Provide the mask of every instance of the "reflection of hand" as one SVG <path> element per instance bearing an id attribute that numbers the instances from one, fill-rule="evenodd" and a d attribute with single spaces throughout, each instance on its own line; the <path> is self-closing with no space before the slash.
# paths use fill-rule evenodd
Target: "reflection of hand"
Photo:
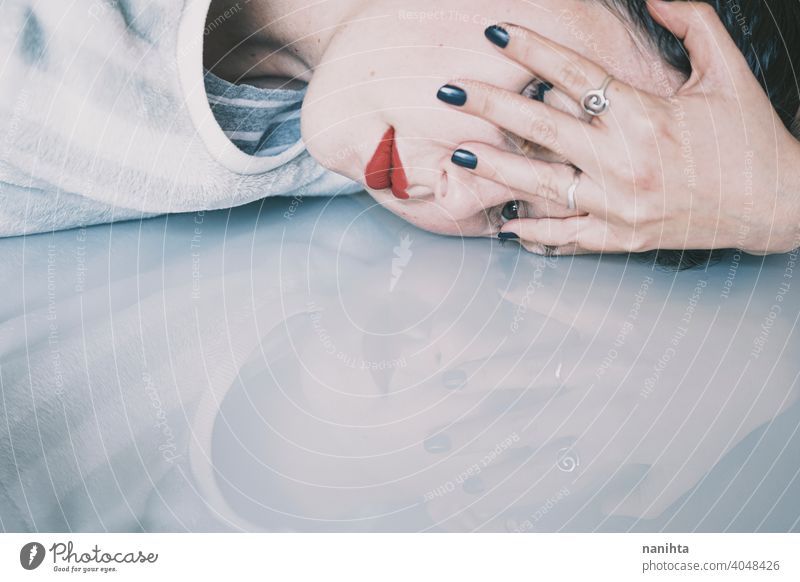
<path id="1" fill-rule="evenodd" d="M 559 253 L 610 251 L 644 251 L 657 248 L 676 249 L 740 248 L 753 253 L 784 252 L 797 246 L 796 231 L 800 216 L 800 145 L 785 128 L 742 55 L 709 4 L 651 2 L 647 3 L 656 20 L 684 41 L 692 59 L 693 75 L 675 96 L 665 98 L 638 90 L 616 79 L 608 86 L 609 111 L 588 123 L 545 104 L 482 83 L 453 81 L 466 89 L 468 99 L 461 109 L 479 116 L 534 143 L 554 151 L 582 171 L 575 191 L 573 216 L 554 218 L 522 218 L 505 223 L 502 231 L 519 235 L 527 249 L 539 252 L 543 245 L 556 246 Z M 503 53 L 552 84 L 570 100 L 579 103 L 587 92 L 601 87 L 608 73 L 592 61 L 529 30 L 505 24 L 510 36 Z M 458 146 L 476 154 L 479 161 L 474 171 L 486 178 L 506 184 L 513 189 L 541 196 L 566 208 L 575 173 L 571 166 L 534 160 L 485 145 L 469 143 Z"/>
<path id="2" fill-rule="evenodd" d="M 508 528 L 509 517 L 515 529 L 534 529 L 536 509 L 582 491 L 594 494 L 606 514 L 654 518 L 699 482 L 726 453 L 756 428 L 772 420 L 797 399 L 788 382 L 765 381 L 761 370 L 751 369 L 742 376 L 727 378 L 719 368 L 720 359 L 709 357 L 706 362 L 688 362 L 673 361 L 654 386 L 648 383 L 659 356 L 644 358 L 633 345 L 621 348 L 615 369 L 598 379 L 593 368 L 579 364 L 567 372 L 565 388 L 541 404 L 538 411 L 526 419 L 510 419 L 508 430 L 519 437 L 511 450 L 504 453 L 503 461 L 488 467 L 481 475 L 483 494 L 453 496 L 446 510 L 465 527 Z"/>
<path id="3" fill-rule="evenodd" d="M 558 388 L 560 375 L 559 360 L 546 353 L 539 357 L 473 359 L 442 373 L 432 373 L 433 366 L 420 355 L 418 374 L 413 360 L 406 369 L 396 370 L 392 390 L 382 396 L 339 392 L 334 389 L 358 383 L 351 370 L 330 368 L 324 377 L 337 379 L 335 387 L 304 380 L 302 401 L 294 393 L 275 394 L 261 407 L 269 421 L 270 430 L 265 432 L 266 465 L 286 477 L 284 490 L 306 517 L 342 520 L 364 515 L 364 508 L 377 515 L 383 508 L 424 506 L 442 528 L 459 527 L 443 517 L 450 503 L 464 494 L 470 497 L 488 468 L 504 462 L 521 437 L 515 433 Z M 532 378 L 541 378 L 537 392 L 526 388 Z M 315 365 L 319 373 L 325 361 L 320 358 Z"/>

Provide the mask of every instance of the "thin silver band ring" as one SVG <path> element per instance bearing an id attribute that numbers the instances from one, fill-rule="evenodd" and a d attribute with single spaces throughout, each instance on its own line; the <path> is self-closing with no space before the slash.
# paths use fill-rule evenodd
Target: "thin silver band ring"
<path id="1" fill-rule="evenodd" d="M 567 192 L 567 208 L 570 210 L 575 210 L 576 208 L 575 196 L 577 188 L 580 182 L 580 178 L 581 174 L 580 170 L 576 168 L 572 184 L 570 186 Z"/>

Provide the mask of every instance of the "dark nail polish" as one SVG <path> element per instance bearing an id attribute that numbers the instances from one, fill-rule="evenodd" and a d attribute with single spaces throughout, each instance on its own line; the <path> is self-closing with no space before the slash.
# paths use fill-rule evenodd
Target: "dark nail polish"
<path id="1" fill-rule="evenodd" d="M 506 48 L 509 42 L 509 33 L 501 27 L 496 25 L 493 25 L 486 28 L 485 33 L 486 38 L 492 42 L 492 43 L 501 48 Z"/>
<path id="2" fill-rule="evenodd" d="M 519 237 L 516 233 L 510 232 L 500 232 L 497 236 L 499 240 L 504 240 L 502 241 L 511 240 L 515 240 L 519 239 Z"/>
<path id="3" fill-rule="evenodd" d="M 438 90 L 437 98 L 446 103 L 457 106 L 462 106 L 466 103 L 467 95 L 463 89 L 452 85 L 445 85 Z"/>
<path id="4" fill-rule="evenodd" d="M 547 92 L 553 89 L 553 86 L 550 82 L 542 81 L 537 85 L 537 89 L 536 93 L 532 98 L 540 102 L 544 102 L 544 99 Z"/>
<path id="5" fill-rule="evenodd" d="M 485 486 L 481 478 L 476 476 L 473 476 L 468 478 L 463 482 L 462 487 L 463 491 L 468 494 L 477 495 L 482 494 L 485 490 Z"/>
<path id="6" fill-rule="evenodd" d="M 452 155 L 451 160 L 454 164 L 459 166 L 473 170 L 477 167 L 478 159 L 474 153 L 464 149 L 456 149 Z"/>

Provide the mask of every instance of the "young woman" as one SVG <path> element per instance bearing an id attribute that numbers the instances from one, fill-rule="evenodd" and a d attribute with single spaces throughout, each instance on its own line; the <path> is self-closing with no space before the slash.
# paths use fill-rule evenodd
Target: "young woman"
<path id="1" fill-rule="evenodd" d="M 800 18 L 800 5 L 792 3 L 771 8 L 762 0 L 749 0 L 732 9 L 718 2 L 660 6 L 661 14 L 642 0 L 573 1 L 536 3 L 500 2 L 489 7 L 480 2 L 418 4 L 345 0 L 326 4 L 309 22 L 305 11 L 282 7 L 280 2 L 256 4 L 208 45 L 207 64 L 231 80 L 292 73 L 311 84 L 303 110 L 303 135 L 309 151 L 326 166 L 364 184 L 379 202 L 419 227 L 445 234 L 515 238 L 524 227 L 523 244 L 532 251 L 635 250 L 742 247 L 761 252 L 793 249 L 800 210 L 797 195 L 761 196 L 748 234 L 740 235 L 744 202 L 734 183 L 748 176 L 759 191 L 780 191 L 792 182 L 791 161 L 800 157 L 800 147 L 788 132 L 800 105 L 790 55 L 800 53 L 800 40 L 791 28 Z M 625 176 L 639 178 L 631 187 L 645 189 L 644 172 L 649 171 L 661 201 L 609 200 L 604 191 L 626 191 Z M 607 81 L 610 101 L 620 101 L 609 117 L 593 116 L 580 106 L 581 98 Z M 710 82 L 726 67 L 733 81 L 718 101 L 700 103 Z M 709 252 L 660 253 L 661 262 L 689 265 L 707 260 Z M 657 219 L 630 225 L 634 207 L 639 214 L 659 216 L 658 210 L 683 218 L 660 228 Z M 687 85 L 692 68 L 685 48 L 670 29 L 685 37 L 700 67 Z M 711 155 L 724 140 L 723 172 L 713 172 Z M 769 143 L 779 150 L 781 175 L 775 176 Z M 483 24 L 510 18 L 519 25 L 503 29 Z M 457 115 L 459 111 L 483 116 L 491 126 Z M 474 81 L 440 85 L 444 73 L 447 80 L 468 77 Z M 736 45 L 716 18 L 712 5 L 723 17 Z M 466 138 L 484 155 L 456 145 Z M 433 93 L 452 108 L 446 113 L 433 100 Z M 694 210 L 692 229 L 685 226 L 688 209 Z M 504 53 L 516 63 L 498 62 L 495 57 Z M 759 74 L 765 95 L 748 69 Z M 728 180 L 720 187 L 713 179 L 721 174 Z"/>
<path id="2" fill-rule="evenodd" d="M 497 236 L 507 221 L 519 218 L 575 216 L 576 211 L 546 195 L 576 173 L 571 165 L 529 160 L 537 186 L 526 193 L 516 184 L 471 171 L 471 160 L 452 155 L 459 144 L 468 140 L 512 152 L 520 150 L 519 135 L 552 144 L 548 137 L 552 125 L 534 114 L 541 99 L 578 118 L 585 113 L 565 96 L 563 82 L 548 83 L 502 55 L 483 35 L 494 23 L 514 20 L 520 33 L 542 31 L 577 55 L 604 67 L 619 82 L 610 84 L 612 94 L 623 83 L 669 97 L 685 83 L 686 72 L 650 38 L 658 28 L 642 28 L 642 11 L 617 11 L 601 0 L 543 0 L 534 4 L 512 0 L 446 0 L 433 6 L 421 0 L 337 0 L 301 5 L 289 0 L 245 3 L 227 0 L 95 3 L 87 1 L 46 9 L 29 0 L 4 3 L 5 18 L 18 34 L 0 36 L 10 57 L 0 76 L 0 117 L 6 145 L 0 153 L 0 177 L 5 201 L 0 212 L 0 233 L 15 234 L 160 213 L 220 208 L 280 194 L 309 195 L 354 192 L 365 186 L 378 202 L 415 225 L 439 233 L 464 236 Z M 467 77 L 512 99 L 521 116 L 508 131 L 465 113 L 474 102 L 453 80 Z M 543 148 L 526 148 L 544 160 L 567 161 Z"/>
<path id="3" fill-rule="evenodd" d="M 483 35 L 488 25 L 509 19 L 548 34 L 591 60 L 601 58 L 613 64 L 616 77 L 641 88 L 660 83 L 663 94 L 674 92 L 684 81 L 684 75 L 664 61 L 657 48 L 645 42 L 630 19 L 622 19 L 603 2 L 580 0 L 545 0 L 537 3 L 473 0 L 430 3 L 419 0 L 399 3 L 393 1 L 337 0 L 320 4 L 312 10 L 297 7 L 296 2 L 280 1 L 245 4 L 240 13 L 218 24 L 206 39 L 205 64 L 213 73 L 233 83 L 258 83 L 260 79 L 285 78 L 309 83 L 301 114 L 303 140 L 311 154 L 323 165 L 364 185 L 379 203 L 419 227 L 439 233 L 463 236 L 496 236 L 506 220 L 518 217 L 572 214 L 539 195 L 528 194 L 483 178 L 451 161 L 456 145 L 467 139 L 514 151 L 518 143 L 510 133 L 448 107 L 459 98 L 458 90 L 445 87 L 452 79 L 467 77 L 540 101 L 550 87 L 527 69 L 505 59 Z M 235 12 L 235 0 L 214 0 L 208 18 L 208 27 L 222 14 Z M 518 123 L 517 133 L 525 133 L 525 121 Z M 572 174 L 572 170 L 564 164 L 560 170 Z"/>
<path id="4" fill-rule="evenodd" d="M 525 69 L 505 60 L 482 35 L 485 27 L 508 18 L 545 32 L 591 58 L 595 45 L 620 64 L 618 77 L 637 86 L 651 86 L 655 80 L 651 64 L 660 61 L 657 49 L 646 47 L 635 33 L 601 2 L 578 0 L 536 2 L 471 0 L 442 2 L 342 0 L 301 4 L 288 0 L 256 2 L 216 0 L 98 3 L 87 0 L 58 7 L 25 0 L 3 4 L 3 16 L 13 34 L 0 35 L 8 62 L 0 72 L 0 132 L 5 136 L 0 173 L 5 201 L 0 212 L 2 234 L 16 234 L 152 214 L 228 207 L 271 195 L 352 193 L 364 186 L 385 206 L 425 230 L 464 236 L 497 235 L 505 219 L 545 213 L 545 201 L 485 180 L 451 163 L 452 149 L 468 137 L 501 147 L 510 143 L 506 132 L 451 109 L 435 96 L 450 79 L 467 76 L 537 98 L 546 87 Z M 670 90 L 678 87 L 683 77 L 665 65 Z M 322 165 L 353 180 L 339 179 Z"/>

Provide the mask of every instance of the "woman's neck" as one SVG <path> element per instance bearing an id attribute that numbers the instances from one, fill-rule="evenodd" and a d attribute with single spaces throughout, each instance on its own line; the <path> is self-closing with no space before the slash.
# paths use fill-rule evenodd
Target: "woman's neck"
<path id="1" fill-rule="evenodd" d="M 357 0 L 212 0 L 206 20 L 204 47 L 204 66 L 218 76 L 232 82 L 268 78 L 308 82 L 314 69 L 320 62 L 337 26 L 341 24 Z"/>

